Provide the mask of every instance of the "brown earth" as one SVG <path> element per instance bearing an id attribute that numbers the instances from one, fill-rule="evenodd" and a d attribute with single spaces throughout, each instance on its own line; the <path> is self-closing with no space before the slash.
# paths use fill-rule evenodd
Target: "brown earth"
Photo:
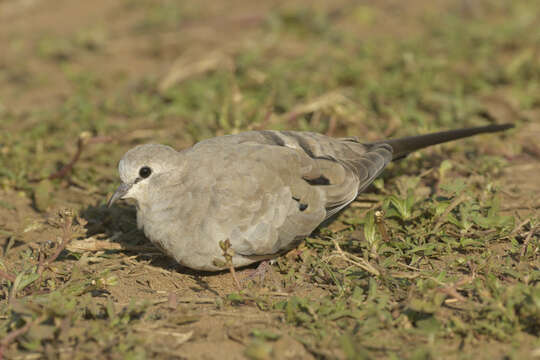
<path id="1" fill-rule="evenodd" d="M 226 57 L 248 48 L 263 35 L 267 12 L 284 4 L 278 1 L 252 2 L 241 0 L 223 2 L 203 1 L 186 10 L 193 12 L 179 28 L 147 31 L 136 29 L 146 14 L 138 2 L 85 1 L 0 0 L 0 43 L 3 49 L 0 56 L 0 110 L 18 114 L 29 114 L 27 120 L 0 126 L 2 136 L 14 136 L 38 125 L 30 115 L 36 109 L 43 112 L 58 108 L 69 96 L 74 86 L 69 73 L 86 69 L 98 75 L 100 93 L 92 95 L 96 101 L 102 101 L 147 78 L 166 79 L 175 61 L 197 62 L 213 54 Z M 253 301 L 247 301 L 248 306 L 216 310 L 215 298 L 236 292 L 229 273 L 207 274 L 180 268 L 163 256 L 148 250 L 147 254 L 130 251 L 110 254 L 108 260 L 91 253 L 85 258 L 63 260 L 67 268 L 84 262 L 89 270 L 109 268 L 119 280 L 100 301 L 112 301 L 118 309 L 127 306 L 130 302 L 146 300 L 153 305 L 156 319 L 149 328 L 140 328 L 133 331 L 153 333 L 151 349 L 167 358 L 210 359 L 242 359 L 250 340 L 250 330 L 257 328 L 282 333 L 281 337 L 273 346 L 274 359 L 310 359 L 315 357 L 292 333 L 293 326 L 285 322 L 282 315 L 260 310 Z M 112 223 L 115 234 L 130 244 L 147 245 L 142 234 L 135 232 L 134 210 L 124 205 L 107 212 L 103 205 L 108 192 L 99 188 L 104 184 L 110 189 L 117 180 L 111 177 L 109 183 L 78 187 L 64 182 L 44 211 L 37 211 L 35 200 L 28 192 L 5 184 L 0 192 L 0 199 L 5 206 L 0 206 L 0 242 L 5 251 L 9 239 L 15 239 L 7 254 L 3 252 L 3 261 L 7 269 L 25 249 L 58 236 L 58 230 L 50 227 L 47 222 L 61 208 L 76 208 L 89 223 L 90 232 L 97 238 L 105 238 L 103 228 Z M 540 122 L 528 122 L 502 140 L 478 142 L 479 152 L 506 156 L 509 161 L 499 179 L 504 210 L 523 219 L 529 217 L 538 219 L 540 204 L 538 195 L 540 174 Z M 450 1 L 418 1 L 411 3 L 385 0 L 373 5 L 383 16 L 370 26 L 360 25 L 355 30 L 365 36 L 408 37 L 421 30 L 421 20 L 447 6 L 456 6 Z M 84 150 L 79 166 L 90 169 L 95 153 L 110 153 L 112 164 L 133 144 L 161 137 L 176 138 L 174 145 L 181 147 L 189 145 L 191 141 L 182 135 L 186 119 L 166 118 L 157 125 L 143 118 L 129 118 L 119 115 L 106 121 L 120 123 L 122 131 L 137 132 L 129 140 L 91 146 Z M 293 295 L 321 298 L 326 292 L 306 281 L 303 286 L 287 289 L 252 285 L 259 297 L 278 299 Z M 81 36 L 83 50 L 60 44 L 48 45 L 66 48 L 54 50 L 54 56 L 70 58 L 67 65 L 45 56 L 36 56 L 36 50 L 48 53 L 43 38 L 54 37 L 65 38 Z M 513 105 L 496 98 L 486 100 L 497 118 L 511 123 L 517 111 Z M 64 155 L 58 154 L 54 160 L 66 163 L 75 151 L 76 132 L 70 132 L 72 137 L 65 139 Z M 173 313 L 178 317 L 176 329 L 163 328 L 159 314 Z M 343 357 L 343 352 L 332 351 L 319 357 Z M 107 37 L 103 51 L 91 51 L 92 46 L 101 46 L 102 37 Z M 379 348 L 392 347 L 391 340 L 380 339 Z M 313 6 L 340 8 L 320 1 Z M 519 114 L 534 120 L 539 113 Z M 101 33 L 100 24 L 106 24 L 107 35 Z M 251 269 L 239 271 L 240 278 L 246 276 Z M 293 43 L 289 49 L 281 46 L 280 51 L 295 51 Z M 491 347 L 492 355 L 499 351 L 496 344 Z M 112 170 L 96 169 L 112 174 Z M 458 347 L 450 342 L 449 348 Z M 266 352 L 264 348 L 253 351 Z"/>

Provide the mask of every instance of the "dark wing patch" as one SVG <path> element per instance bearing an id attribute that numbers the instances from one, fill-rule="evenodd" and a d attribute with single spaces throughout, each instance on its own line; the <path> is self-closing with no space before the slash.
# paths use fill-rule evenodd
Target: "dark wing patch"
<path id="1" fill-rule="evenodd" d="M 320 175 L 319 177 L 311 179 L 307 178 L 303 178 L 308 184 L 313 185 L 330 185 L 330 180 L 323 175 Z"/>
<path id="2" fill-rule="evenodd" d="M 292 197 L 292 199 L 296 201 L 297 203 L 298 201 L 298 207 L 301 212 L 305 211 L 308 207 L 308 204 L 304 203 L 301 203 L 299 198 L 295 197 Z"/>

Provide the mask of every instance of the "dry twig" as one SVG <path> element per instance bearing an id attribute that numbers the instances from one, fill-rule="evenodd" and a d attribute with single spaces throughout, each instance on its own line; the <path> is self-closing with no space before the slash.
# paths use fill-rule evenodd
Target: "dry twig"
<path id="1" fill-rule="evenodd" d="M 135 245 L 124 244 L 115 242 L 111 242 L 110 240 L 101 240 L 91 237 L 85 239 L 79 240 L 72 240 L 66 247 L 68 251 L 75 252 L 89 251 L 94 252 L 100 251 L 123 250 L 132 251 L 143 252 L 148 255 L 147 251 L 148 252 L 157 251 L 158 250 L 155 246 Z"/>
<path id="2" fill-rule="evenodd" d="M 437 232 L 442 225 L 443 225 L 446 218 L 450 213 L 450 212 L 458 206 L 464 201 L 467 199 L 467 195 L 462 194 L 453 200 L 450 204 L 445 210 L 439 218 L 433 229 L 434 232 Z"/>
<path id="3" fill-rule="evenodd" d="M 31 182 L 39 182 L 46 179 L 51 180 L 56 179 L 60 179 L 64 178 L 69 175 L 72 171 L 76 163 L 79 159 L 86 145 L 111 142 L 114 138 L 110 136 L 105 136 L 91 137 L 90 133 L 86 132 L 82 132 L 79 136 L 77 143 L 77 150 L 69 163 L 65 165 L 59 170 L 53 173 L 48 176 L 29 180 Z"/>
<path id="4" fill-rule="evenodd" d="M 517 234 L 522 227 L 526 225 L 526 224 L 530 222 L 531 218 L 529 217 L 516 226 L 516 228 L 506 237 L 511 237 Z"/>
<path id="5" fill-rule="evenodd" d="M 299 116 L 335 106 L 337 105 L 346 103 L 350 101 L 344 94 L 343 89 L 327 93 L 306 103 L 295 106 L 292 110 L 282 115 L 282 119 L 283 118 L 290 122 L 295 121 Z"/>
<path id="6" fill-rule="evenodd" d="M 220 51 L 216 51 L 209 54 L 205 54 L 205 57 L 197 60 L 186 59 L 185 57 L 181 57 L 175 61 L 167 73 L 158 85 L 158 90 L 160 93 L 164 93 L 170 88 L 191 77 L 203 74 L 207 72 L 215 70 L 221 67 L 232 67 L 232 60 L 228 55 Z"/>
<path id="7" fill-rule="evenodd" d="M 234 282 L 236 287 L 240 292 L 242 289 L 242 287 L 237 277 L 232 259 L 234 255 L 234 251 L 231 246 L 230 240 L 228 239 L 224 241 L 220 241 L 220 243 L 219 244 L 223 252 L 223 256 L 225 259 L 225 261 L 228 266 Z"/>
<path id="8" fill-rule="evenodd" d="M 331 239 L 336 249 L 336 254 L 326 259 L 329 260 L 333 257 L 338 256 L 347 262 L 360 268 L 376 276 L 380 276 L 380 271 L 364 259 L 343 251 L 339 245 L 336 239 Z"/>
<path id="9" fill-rule="evenodd" d="M 533 235 L 536 231 L 537 226 L 531 226 L 531 228 L 526 238 L 525 239 L 521 249 L 520 256 L 522 258 L 525 256 L 528 245 Z"/>

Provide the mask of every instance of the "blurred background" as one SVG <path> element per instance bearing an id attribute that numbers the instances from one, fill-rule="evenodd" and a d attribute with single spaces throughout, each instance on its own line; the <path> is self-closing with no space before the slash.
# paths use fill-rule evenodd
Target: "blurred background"
<path id="1" fill-rule="evenodd" d="M 104 204 L 119 182 L 116 167 L 125 150 L 145 142 L 164 143 L 180 149 L 208 137 L 257 129 L 311 130 L 334 136 L 357 136 L 366 141 L 490 123 L 515 123 L 518 129 L 505 135 L 487 136 L 426 150 L 390 167 L 367 200 L 369 205 L 393 194 L 406 197 L 410 188 L 418 192 L 416 199 L 426 198 L 448 171 L 463 182 L 451 188 L 455 197 L 465 188 L 475 194 L 474 209 L 495 209 L 490 214 L 506 211 L 520 227 L 512 234 L 533 230 L 527 219 L 538 218 L 538 188 L 540 148 L 540 1 L 523 0 L 506 1 L 494 0 L 247 1 L 99 0 L 0 0 L 0 237 L 5 244 L 42 242 L 56 234 L 44 219 L 60 206 L 83 212 L 89 222 L 85 236 L 124 233 L 127 240 L 135 226 L 133 210 L 105 210 Z M 440 282 L 425 291 L 419 279 L 414 292 L 405 276 L 384 290 L 388 304 L 375 295 L 357 324 L 338 325 L 326 310 L 314 310 L 330 329 L 310 320 L 315 306 L 299 300 L 290 306 L 305 317 L 287 315 L 288 323 L 313 330 L 303 344 L 314 358 L 354 357 L 357 341 L 369 338 L 377 326 L 385 327 L 379 348 L 369 350 L 372 356 L 413 353 L 413 346 L 432 346 L 432 337 L 409 338 L 406 331 L 417 324 L 403 304 L 411 297 L 440 299 Z M 426 333 L 469 339 L 469 351 L 475 352 L 474 339 L 487 336 L 478 351 L 491 351 L 494 359 L 503 353 L 489 343 L 527 328 L 528 334 L 538 334 L 538 325 L 528 325 L 534 311 L 509 314 L 499 309 L 530 299 L 523 308 L 536 309 L 526 285 L 508 299 L 484 307 L 485 318 L 478 312 L 433 313 L 420 302 L 415 311 L 426 313 Z M 491 247 L 438 242 L 437 257 L 446 251 L 456 274 L 471 273 L 453 255 L 468 248 L 467 256 L 478 253 L 477 269 L 495 254 L 513 253 L 515 262 L 501 262 L 491 279 L 501 278 L 502 286 L 478 284 L 491 299 L 526 274 L 528 283 L 536 276 L 529 267 L 516 276 L 521 242 Z M 205 296 L 217 296 L 208 289 L 232 289 L 227 276 L 202 278 L 174 272 L 173 279 Z M 117 276 L 122 286 L 109 288 L 119 305 L 154 293 L 120 272 Z M 410 222 L 418 231 L 407 246 L 400 243 L 391 248 L 408 263 L 425 255 L 420 233 L 426 224 Z M 241 354 L 249 340 L 221 342 L 223 323 L 209 322 L 199 331 L 214 343 Z M 335 295 L 333 278 L 320 276 L 316 270 L 306 299 Z M 360 202 L 331 232 L 359 227 L 367 211 Z M 376 291 L 376 283 L 363 277 L 358 288 L 343 286 L 340 293 L 347 299 Z M 418 203 L 424 218 L 434 219 L 436 204 Z M 205 355 L 208 342 L 199 336 L 190 349 Z M 140 266 L 122 254 L 103 256 L 133 267 Z M 126 356 L 113 340 L 102 340 L 115 355 Z M 383 350 L 399 338 L 406 352 Z M 333 244 L 327 241 L 326 247 L 310 244 L 311 251 L 331 251 Z M 501 205 L 494 205 L 494 188 L 500 189 Z M 409 237 L 398 221 L 392 231 Z M 131 330 L 114 328 L 117 334 L 132 335 Z M 15 251 L 9 264 L 22 263 Z M 269 342 L 272 336 L 259 333 L 257 338 Z M 475 237 L 484 239 L 488 230 L 479 230 Z M 163 349 L 148 345 L 148 355 Z M 83 338 L 90 354 L 93 341 Z M 456 279 L 441 279 L 450 288 Z M 149 280 L 158 282 L 164 269 Z M 425 270 L 447 266 L 428 264 Z M 173 286 L 165 281 L 155 288 Z M 497 220 L 501 230 L 508 222 Z"/>
<path id="2" fill-rule="evenodd" d="M 164 142 L 179 148 L 211 136 L 261 128 L 311 130 L 336 135 L 357 135 L 367 140 L 489 122 L 517 122 L 540 106 L 539 3 L 528 1 L 503 2 L 486 0 L 390 1 L 209 1 L 137 0 L 78 2 L 69 1 L 1 0 L 0 5 L 0 113 L 3 136 L 2 152 L 10 181 L 19 181 L 28 174 L 39 176 L 52 172 L 83 130 L 94 136 L 113 136 L 122 146 L 106 146 L 107 150 L 93 152 L 91 167 L 79 174 L 86 183 L 101 174 L 98 164 L 109 170 L 132 142 Z"/>
<path id="3" fill-rule="evenodd" d="M 181 148 L 208 137 L 251 129 L 291 129 L 319 131 L 333 135 L 357 135 L 367 140 L 491 122 L 518 122 L 537 112 L 540 104 L 539 8 L 538 2 L 481 0 L 395 1 L 209 1 L 137 0 L 77 2 L 70 1 L 2 0 L 0 4 L 0 111 L 2 142 L 3 166 L 9 168 L 8 181 L 22 181 L 27 175 L 40 176 L 50 173 L 65 160 L 66 151 L 74 152 L 76 139 L 84 130 L 94 136 L 114 136 L 117 145 L 83 154 L 83 165 L 91 155 L 90 168 L 79 170 L 80 181 L 88 182 L 110 170 L 128 147 L 139 142 L 162 142 Z"/>

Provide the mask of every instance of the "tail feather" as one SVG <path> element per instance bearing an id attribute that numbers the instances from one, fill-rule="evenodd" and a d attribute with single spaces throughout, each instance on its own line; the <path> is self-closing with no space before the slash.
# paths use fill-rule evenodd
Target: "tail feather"
<path id="1" fill-rule="evenodd" d="M 406 137 L 395 139 L 386 140 L 370 143 L 370 145 L 387 144 L 391 146 L 393 150 L 393 155 L 392 160 L 396 160 L 404 157 L 414 151 L 430 146 L 447 142 L 454 140 L 468 137 L 479 134 L 503 131 L 515 127 L 511 124 L 503 124 L 501 125 L 493 125 L 445 131 L 422 135 Z"/>

